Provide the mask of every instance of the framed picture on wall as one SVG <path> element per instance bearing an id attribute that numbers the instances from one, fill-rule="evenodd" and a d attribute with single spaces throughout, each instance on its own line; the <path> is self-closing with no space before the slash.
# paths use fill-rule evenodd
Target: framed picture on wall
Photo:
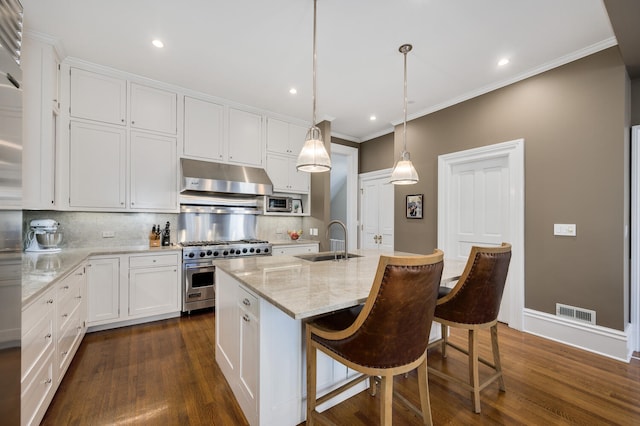
<path id="1" fill-rule="evenodd" d="M 423 219 L 423 194 L 417 194 L 413 195 L 406 195 L 406 218 L 411 219 Z"/>
<path id="2" fill-rule="evenodd" d="M 292 199 L 292 213 L 303 213 L 302 200 L 300 199 Z"/>

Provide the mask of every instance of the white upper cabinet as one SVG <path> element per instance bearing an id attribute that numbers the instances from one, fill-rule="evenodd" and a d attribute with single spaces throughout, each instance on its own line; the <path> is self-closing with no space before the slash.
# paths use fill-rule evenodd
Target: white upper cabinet
<path id="1" fill-rule="evenodd" d="M 131 209 L 168 210 L 178 210 L 177 193 L 177 150 L 175 138 L 147 133 L 132 131 L 130 137 L 130 205 Z"/>
<path id="2" fill-rule="evenodd" d="M 263 167 L 263 157 L 262 116 L 254 113 L 233 108 L 229 108 L 228 145 L 228 162 L 258 167 Z"/>
<path id="3" fill-rule="evenodd" d="M 126 137 L 124 128 L 76 122 L 72 122 L 70 128 L 69 185 L 69 207 L 95 209 L 102 208 L 119 210 L 125 209 L 126 191 Z"/>
<path id="4" fill-rule="evenodd" d="M 297 159 L 294 157 L 267 153 L 266 170 L 273 183 L 273 188 L 275 192 L 293 193 L 308 193 L 310 185 L 310 174 L 297 171 L 296 166 Z"/>
<path id="5" fill-rule="evenodd" d="M 177 94 L 163 90 L 140 85 L 132 82 L 130 86 L 131 92 L 130 106 L 131 110 L 131 129 L 138 129 L 161 132 L 175 135 L 177 132 Z"/>
<path id="6" fill-rule="evenodd" d="M 125 80 L 112 77 L 71 67 L 70 72 L 71 83 L 70 98 L 70 117 L 98 121 L 106 123 L 122 125 L 126 125 L 126 107 L 127 101 Z"/>
<path id="7" fill-rule="evenodd" d="M 306 135 L 308 128 L 284 121 L 268 117 L 267 122 L 267 150 L 271 152 L 289 155 L 298 155 L 305 141 Z"/>
<path id="8" fill-rule="evenodd" d="M 50 209 L 57 206 L 56 193 L 56 151 L 58 139 L 59 109 L 59 59 L 53 46 L 29 37 L 24 37 L 22 47 L 23 89 L 23 121 L 22 125 L 23 145 L 23 176 L 23 207 L 31 209 Z M 3 135 L 7 138 L 7 129 L 11 129 L 11 123 L 6 121 L 11 116 L 5 115 L 2 123 Z"/>
<path id="9" fill-rule="evenodd" d="M 224 134 L 224 105 L 184 96 L 184 134 L 183 153 L 185 156 L 196 157 L 200 159 L 219 161 L 224 161 L 224 152 L 223 148 Z"/>

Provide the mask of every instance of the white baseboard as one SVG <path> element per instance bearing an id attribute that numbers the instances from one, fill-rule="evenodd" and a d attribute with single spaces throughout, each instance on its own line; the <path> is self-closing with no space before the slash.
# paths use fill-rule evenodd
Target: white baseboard
<path id="1" fill-rule="evenodd" d="M 550 314 L 524 308 L 524 324 L 523 331 L 564 344 L 629 363 L 632 353 L 632 329 L 630 323 L 626 328 L 625 332 L 599 326 L 581 323 L 563 318 Z"/>

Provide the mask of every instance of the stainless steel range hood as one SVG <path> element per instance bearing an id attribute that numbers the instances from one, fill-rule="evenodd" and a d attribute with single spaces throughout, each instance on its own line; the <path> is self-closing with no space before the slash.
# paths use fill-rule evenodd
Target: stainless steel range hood
<path id="1" fill-rule="evenodd" d="M 196 195 L 203 196 L 207 193 L 214 194 L 245 195 L 270 195 L 273 191 L 273 185 L 265 170 L 261 168 L 217 163 L 181 158 L 181 195 Z"/>

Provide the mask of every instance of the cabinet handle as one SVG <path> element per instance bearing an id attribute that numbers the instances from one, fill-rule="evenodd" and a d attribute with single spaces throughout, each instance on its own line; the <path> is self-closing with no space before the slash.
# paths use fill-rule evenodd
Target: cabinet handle
<path id="1" fill-rule="evenodd" d="M 52 383 L 52 379 L 51 378 L 47 378 L 47 379 L 43 381 L 44 386 L 45 385 L 48 385 Z"/>
<path id="2" fill-rule="evenodd" d="M 122 117 L 121 122 L 124 123 L 125 121 L 124 117 L 123 119 Z"/>
<path id="3" fill-rule="evenodd" d="M 77 329 L 79 331 L 83 330 L 82 329 L 82 326 L 78 326 Z"/>
<path id="4" fill-rule="evenodd" d="M 135 123 L 135 121 L 131 121 L 131 124 L 134 125 Z"/>
<path id="5" fill-rule="evenodd" d="M 63 351 L 61 354 L 62 356 L 66 356 L 68 353 L 68 351 Z"/>
<path id="6" fill-rule="evenodd" d="M 243 315 L 243 320 L 246 322 L 250 322 L 250 319 L 248 315 L 246 314 Z"/>
<path id="7" fill-rule="evenodd" d="M 70 288 L 68 287 L 70 286 L 66 285 L 62 287 L 63 290 L 67 290 Z M 75 274 L 78 275 L 82 275 L 80 274 Z"/>
<path id="8" fill-rule="evenodd" d="M 75 298 L 77 299 L 82 299 L 82 296 L 80 295 Z"/>
<path id="9" fill-rule="evenodd" d="M 252 303 L 248 300 L 250 299 L 244 298 L 243 300 L 243 304 L 246 306 L 250 306 L 251 304 Z"/>
<path id="10" fill-rule="evenodd" d="M 51 338 L 53 336 L 51 335 L 53 334 L 49 333 L 45 335 L 44 338 L 47 339 Z"/>
<path id="11" fill-rule="evenodd" d="M 66 313 L 64 314 L 62 314 L 62 318 L 67 318 L 68 316 L 68 314 Z"/>
<path id="12" fill-rule="evenodd" d="M 54 303 L 53 299 L 49 299 L 45 302 L 48 304 L 52 304 Z"/>

